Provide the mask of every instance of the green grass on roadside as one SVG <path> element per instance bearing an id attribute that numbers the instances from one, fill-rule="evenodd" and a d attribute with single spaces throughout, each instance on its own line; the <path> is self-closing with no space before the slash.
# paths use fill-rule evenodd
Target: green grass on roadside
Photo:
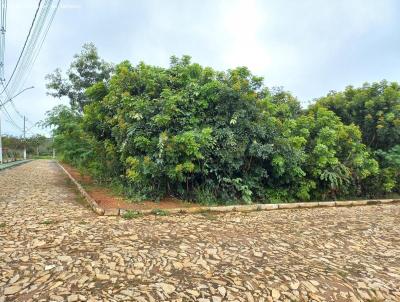
<path id="1" fill-rule="evenodd" d="M 36 155 L 31 158 L 36 159 L 53 159 L 52 155 L 40 155 L 38 156 Z"/>
<path id="2" fill-rule="evenodd" d="M 205 219 L 210 220 L 216 220 L 217 218 L 216 214 L 211 212 L 212 211 L 207 210 L 205 211 L 200 213 Z"/>
<path id="3" fill-rule="evenodd" d="M 48 219 L 46 219 L 39 223 L 40 224 L 46 225 L 50 225 L 54 223 L 55 223 L 55 221 Z"/>
<path id="4" fill-rule="evenodd" d="M 158 216 L 166 216 L 170 213 L 169 212 L 165 210 L 159 209 L 156 208 L 156 209 L 151 210 L 151 214 Z"/>
<path id="5" fill-rule="evenodd" d="M 127 211 L 123 214 L 120 216 L 123 218 L 129 220 L 136 218 L 142 217 L 143 215 L 142 213 L 135 211 L 129 210 Z"/>

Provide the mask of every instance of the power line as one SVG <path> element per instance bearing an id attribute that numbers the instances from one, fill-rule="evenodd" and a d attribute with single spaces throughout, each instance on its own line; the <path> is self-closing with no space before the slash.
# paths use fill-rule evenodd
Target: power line
<path id="1" fill-rule="evenodd" d="M 8 101 L 11 104 L 14 110 L 21 119 L 25 118 L 24 117 L 17 109 L 14 102 L 13 103 L 13 98 L 14 98 L 23 92 L 28 89 L 32 88 L 34 87 L 30 87 L 23 90 L 14 96 L 12 97 L 11 98 L 7 90 L 5 90 L 6 96 L 7 96 L 7 100 L 4 100 L 6 101 L 1 104 L 5 107 L 5 105 Z M 4 83 L 2 83 L 1 84 L 4 88 Z M 29 123 L 31 123 L 30 120 Z"/>
<path id="2" fill-rule="evenodd" d="M 21 131 L 22 131 L 22 128 L 19 126 L 18 125 L 13 119 L 5 106 L 4 106 L 2 107 L 1 108 L 1 109 L 6 115 L 9 120 L 14 127 Z"/>
<path id="3" fill-rule="evenodd" d="M 43 3 L 32 32 L 23 56 L 18 67 L 11 85 L 8 90 L 14 92 L 19 90 L 26 82 L 27 78 L 31 71 L 44 42 L 51 25 L 60 2 L 60 0 L 58 0 L 56 6 L 52 6 L 53 0 L 43 0 L 46 2 Z"/>
<path id="4" fill-rule="evenodd" d="M 28 76 L 30 73 L 43 45 L 61 1 L 58 0 L 55 6 L 52 6 L 53 0 L 40 0 L 28 33 L 19 57 L 11 75 L 6 85 L 2 82 L 3 89 L 0 95 L 5 91 L 7 99 L 16 113 L 23 120 L 24 116 L 17 108 L 10 95 L 12 95 L 22 87 L 26 81 Z M 37 125 L 30 121 L 25 118 L 28 123 L 32 125 L 31 129 Z"/>
<path id="5" fill-rule="evenodd" d="M 55 6 L 55 7 L 51 13 L 46 12 L 50 14 L 49 20 L 46 25 L 46 20 L 44 20 L 43 25 L 45 28 L 43 32 L 42 37 L 39 38 L 39 46 L 34 49 L 33 49 L 31 57 L 32 57 L 31 61 L 27 66 L 25 75 L 19 83 L 21 88 L 25 83 L 27 78 L 30 73 L 43 45 L 55 16 L 59 6 L 61 0 L 58 0 L 56 5 Z M 47 5 L 50 10 L 51 6 L 52 8 L 51 3 Z M 47 13 L 46 16 L 44 17 L 47 17 Z"/>
<path id="6" fill-rule="evenodd" d="M 36 12 L 35 17 L 36 21 L 33 26 L 30 30 L 28 42 L 25 44 L 23 49 L 21 53 L 22 55 L 17 63 L 15 73 L 14 71 L 15 76 L 11 83 L 11 88 L 9 89 L 9 93 L 11 90 L 11 94 L 17 90 L 21 85 L 22 80 L 26 73 L 27 66 L 31 63 L 31 55 L 36 45 L 46 17 L 49 9 L 49 0 L 45 0 L 45 2 L 40 9 L 39 16 Z"/>
<path id="7" fill-rule="evenodd" d="M 9 118 L 5 118 L 4 120 L 11 125 L 15 127 L 15 123 L 11 120 Z M 22 131 L 22 128 L 19 128 L 17 129 Z"/>
<path id="8" fill-rule="evenodd" d="M 23 47 L 19 56 L 16 64 L 11 75 L 6 84 L 3 90 L 0 94 L 2 94 L 4 91 L 8 86 L 13 77 L 14 74 L 17 68 L 23 54 L 28 41 L 33 27 L 35 23 L 36 18 L 41 5 L 42 0 L 39 0 L 38 6 L 35 12 L 35 14 L 28 32 L 28 34 L 25 40 Z"/>

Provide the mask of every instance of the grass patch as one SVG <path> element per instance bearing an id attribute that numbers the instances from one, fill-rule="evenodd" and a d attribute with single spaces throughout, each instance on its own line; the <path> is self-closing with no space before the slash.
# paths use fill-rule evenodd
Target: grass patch
<path id="1" fill-rule="evenodd" d="M 346 278 L 348 274 L 347 272 L 343 271 L 338 271 L 338 273 L 342 278 Z"/>
<path id="2" fill-rule="evenodd" d="M 142 215 L 143 217 L 143 214 L 137 211 L 136 211 L 129 210 L 127 211 L 122 215 L 120 216 L 123 218 L 129 220 L 141 217 Z"/>
<path id="3" fill-rule="evenodd" d="M 0 223 L 0 228 L 2 228 L 6 227 L 6 223 Z"/>
<path id="4" fill-rule="evenodd" d="M 55 223 L 55 221 L 48 219 L 45 220 L 39 223 L 40 224 L 47 225 L 51 225 L 51 224 Z"/>
<path id="5" fill-rule="evenodd" d="M 33 155 L 33 159 L 53 159 L 52 155 L 38 155 L 40 156 L 35 155 L 34 157 Z"/>
<path id="6" fill-rule="evenodd" d="M 215 214 L 208 210 L 205 211 L 200 213 L 205 219 L 210 220 L 216 220 L 217 218 L 217 216 Z"/>
<path id="7" fill-rule="evenodd" d="M 158 216 L 166 216 L 170 213 L 168 211 L 160 209 L 153 209 L 152 211 L 151 209 L 151 214 Z"/>
<path id="8" fill-rule="evenodd" d="M 82 181 L 79 182 L 83 188 L 87 191 L 95 190 L 95 189 L 99 188 L 99 185 L 90 183 L 91 184 L 85 183 Z"/>

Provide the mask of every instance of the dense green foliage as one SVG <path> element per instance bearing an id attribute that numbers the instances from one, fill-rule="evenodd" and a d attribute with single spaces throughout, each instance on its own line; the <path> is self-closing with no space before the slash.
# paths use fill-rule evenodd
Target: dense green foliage
<path id="1" fill-rule="evenodd" d="M 334 112 L 341 118 L 344 123 L 349 124 L 353 123 L 361 128 L 364 143 L 373 150 L 388 150 L 394 147 L 400 143 L 400 87 L 398 83 L 388 83 L 386 80 L 379 83 L 365 84 L 359 88 L 355 88 L 351 86 L 347 87 L 344 92 L 332 92 L 325 97 L 318 100 L 316 106 L 323 106 Z"/>
<path id="2" fill-rule="evenodd" d="M 318 100 L 314 107 L 324 107 L 336 113 L 345 123 L 357 125 L 361 130 L 363 142 L 374 155 L 380 164 L 380 170 L 374 177 L 370 177 L 366 185 L 365 191 L 374 192 L 383 192 L 400 191 L 400 97 L 400 87 L 398 83 L 388 83 L 386 80 L 379 83 L 365 84 L 359 88 L 355 88 L 351 86 L 347 87 L 344 92 L 333 92 Z"/>
<path id="3" fill-rule="evenodd" d="M 280 89 L 270 89 L 264 86 L 262 78 L 255 76 L 244 66 L 223 73 L 191 62 L 190 57 L 185 56 L 181 58 L 172 57 L 169 69 L 139 63 L 136 67 L 127 61 L 118 64 L 110 75 L 84 81 L 85 74 L 80 73 L 81 83 L 73 88 L 85 93 L 79 99 L 65 92 L 63 85 L 57 87 L 57 78 L 50 77 L 49 88 L 56 90 L 55 96 L 69 95 L 71 106 L 58 106 L 48 114 L 47 125 L 54 127 L 55 143 L 65 160 L 88 171 L 99 180 L 120 183 L 128 193 L 138 199 L 147 198 L 158 199 L 165 196 L 174 196 L 206 203 L 265 202 L 341 198 L 395 192 L 399 190 L 400 144 L 398 122 L 400 98 L 397 84 L 382 83 L 364 87 L 359 90 L 351 88 L 342 93 L 331 93 L 306 110 L 302 110 L 299 101 L 289 93 Z M 98 62 L 110 66 L 99 59 L 96 50 L 92 48 L 92 61 L 86 59 L 87 53 L 76 56 L 70 70 L 79 62 L 86 61 L 88 70 L 98 69 Z M 375 123 L 361 123 L 360 106 L 367 108 Z M 374 91 L 368 93 L 362 90 L 366 87 Z M 384 125 L 385 134 L 381 131 L 380 125 Z M 375 131 L 375 136 L 364 131 Z"/>

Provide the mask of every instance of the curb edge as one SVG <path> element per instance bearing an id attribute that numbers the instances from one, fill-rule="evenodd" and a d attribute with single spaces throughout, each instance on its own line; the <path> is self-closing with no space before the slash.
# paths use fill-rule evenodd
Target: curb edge
<path id="1" fill-rule="evenodd" d="M 80 193 L 88 203 L 94 212 L 99 215 L 105 215 L 106 211 L 97 204 L 97 203 L 75 179 L 58 161 L 55 161 L 58 165 L 65 173 L 69 178 L 76 186 L 78 190 Z M 119 214 L 119 208 L 118 210 L 118 216 Z M 108 212 L 107 215 L 109 215 Z"/>
<path id="2" fill-rule="evenodd" d="M 203 206 L 188 208 L 181 208 L 165 209 L 166 212 L 170 214 L 193 214 L 207 212 L 214 212 L 218 213 L 229 212 L 240 212 L 263 211 L 267 211 L 283 209 L 299 209 L 314 208 L 337 207 L 368 206 L 366 205 L 383 205 L 387 204 L 400 203 L 400 199 L 371 199 L 367 200 L 332 201 L 288 203 L 268 204 L 235 205 L 221 206 Z M 71 174 L 57 161 L 56 162 L 59 166 L 76 186 L 78 190 L 88 203 L 94 212 L 99 215 L 112 216 L 121 216 L 130 210 L 118 208 L 106 209 L 101 208 L 97 203 L 85 190 Z M 153 210 L 131 210 L 145 215 L 151 214 Z"/>

